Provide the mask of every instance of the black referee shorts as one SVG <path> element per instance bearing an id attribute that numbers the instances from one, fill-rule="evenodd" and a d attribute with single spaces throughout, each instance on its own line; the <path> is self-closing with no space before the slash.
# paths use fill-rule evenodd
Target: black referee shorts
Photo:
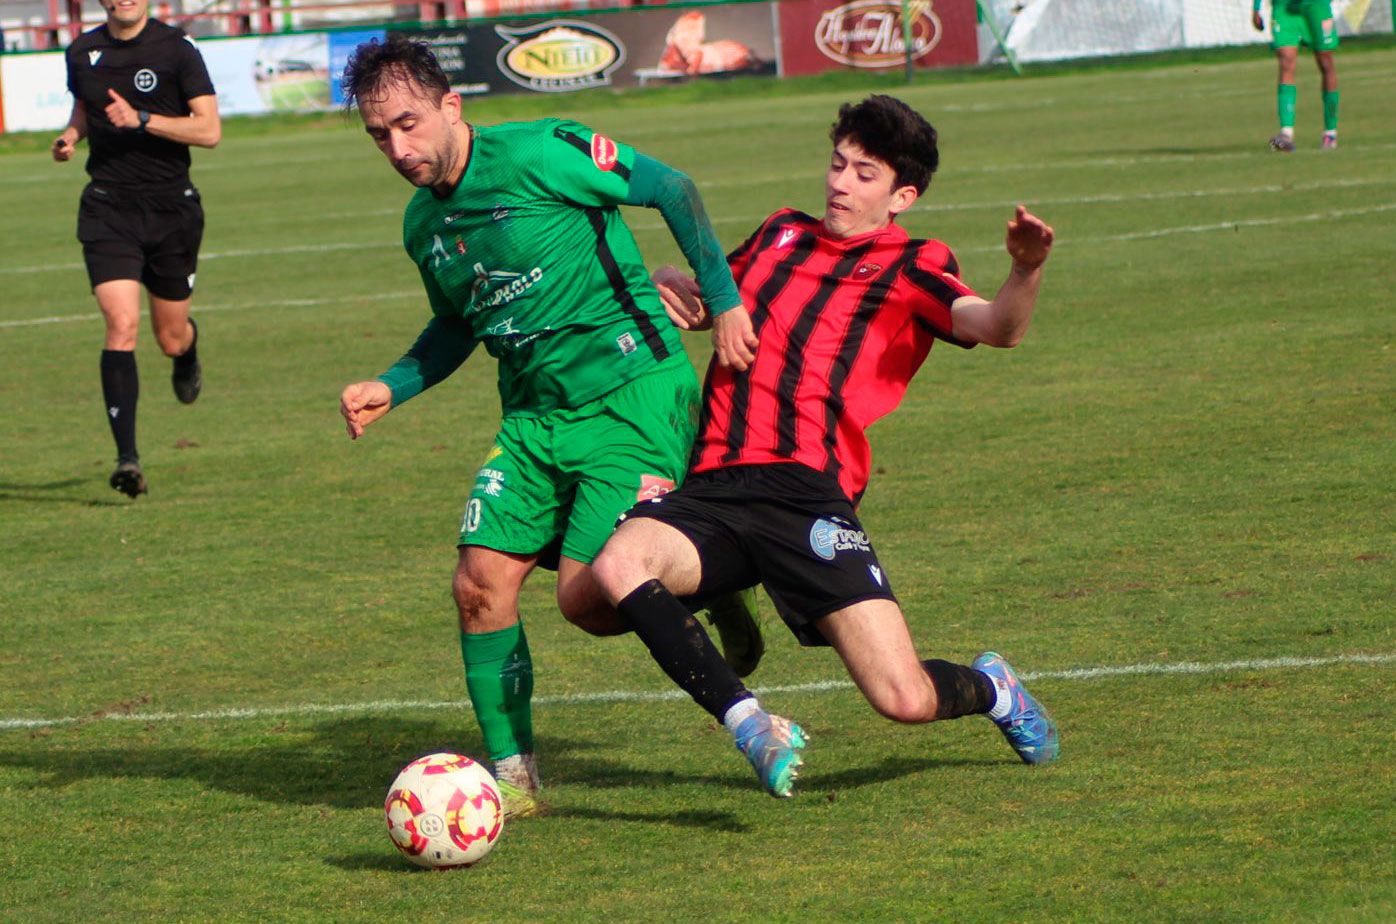
<path id="1" fill-rule="evenodd" d="M 92 288 L 111 280 L 132 279 L 141 282 L 151 294 L 167 300 L 182 301 L 191 295 L 204 224 L 200 195 L 192 185 L 182 184 L 174 189 L 136 194 L 126 191 L 117 191 L 94 181 L 85 188 L 80 201 L 77 230 Z"/>
<path id="2" fill-rule="evenodd" d="M 622 518 L 652 518 L 678 529 L 696 546 L 701 562 L 702 582 L 694 598 L 705 598 L 762 583 L 785 623 L 803 646 L 828 645 L 816 623 L 829 613 L 868 599 L 897 599 L 853 508 L 835 480 L 798 463 L 737 466 L 689 475 L 682 486 L 674 492 L 637 504 Z"/>

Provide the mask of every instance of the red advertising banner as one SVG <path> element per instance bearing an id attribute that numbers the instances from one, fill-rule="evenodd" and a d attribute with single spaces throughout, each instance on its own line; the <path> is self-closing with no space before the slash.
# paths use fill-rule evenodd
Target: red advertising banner
<path id="1" fill-rule="evenodd" d="M 783 0 L 778 4 L 783 74 L 789 76 L 818 73 L 833 69 L 885 70 L 905 67 L 905 43 L 901 0 Z M 975 0 L 909 0 L 914 66 L 924 68 L 977 65 L 978 59 Z"/>

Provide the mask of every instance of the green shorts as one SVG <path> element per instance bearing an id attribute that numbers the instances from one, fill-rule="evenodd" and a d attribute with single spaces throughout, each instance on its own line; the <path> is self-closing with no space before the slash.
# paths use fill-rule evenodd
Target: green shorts
<path id="1" fill-rule="evenodd" d="M 1339 43 L 1337 28 L 1330 4 L 1327 0 L 1275 0 L 1272 10 L 1272 48 L 1307 46 L 1315 51 L 1330 51 L 1337 48 Z"/>
<path id="2" fill-rule="evenodd" d="M 575 409 L 560 409 L 538 418 L 506 417 L 476 478 L 461 526 L 459 545 L 482 546 L 509 553 L 547 555 L 560 544 L 561 554 L 589 565 L 614 529 L 618 517 L 638 501 L 673 489 L 684 477 L 694 436 L 699 402 L 698 382 L 686 354 L 681 354 L 610 393 Z"/>

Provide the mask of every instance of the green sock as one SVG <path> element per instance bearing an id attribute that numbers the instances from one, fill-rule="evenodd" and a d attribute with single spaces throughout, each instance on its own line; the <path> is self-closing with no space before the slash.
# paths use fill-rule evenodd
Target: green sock
<path id="1" fill-rule="evenodd" d="M 1322 92 L 1324 131 L 1336 131 L 1338 126 L 1338 119 L 1340 94 L 1338 90 Z"/>
<path id="2" fill-rule="evenodd" d="M 480 634 L 461 634 L 461 648 L 468 692 L 491 760 L 498 760 L 512 755 L 533 752 L 533 735 L 531 717 L 531 697 L 533 689 L 533 668 L 523 627 L 520 623 L 506 629 Z"/>
<path id="3" fill-rule="evenodd" d="M 1281 129 L 1288 128 L 1292 129 L 1295 123 L 1297 91 L 1296 85 L 1279 83 L 1277 90 L 1277 105 L 1279 121 Z"/>

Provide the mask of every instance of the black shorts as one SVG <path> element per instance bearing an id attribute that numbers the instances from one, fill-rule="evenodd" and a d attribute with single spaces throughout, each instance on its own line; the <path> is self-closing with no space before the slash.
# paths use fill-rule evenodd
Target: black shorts
<path id="1" fill-rule="evenodd" d="M 77 230 L 92 288 L 112 280 L 130 279 L 140 281 L 152 295 L 177 302 L 190 297 L 204 225 L 203 211 L 198 191 L 186 183 L 172 189 L 136 194 L 112 189 L 94 181 L 85 188 L 80 201 Z"/>
<path id="2" fill-rule="evenodd" d="M 737 466 L 689 475 L 680 489 L 634 506 L 624 518 L 654 518 L 679 530 L 696 546 L 701 562 L 702 581 L 694 598 L 705 598 L 762 583 L 785 623 L 803 646 L 828 645 L 817 625 L 818 619 L 845 607 L 869 599 L 897 599 L 850 502 L 833 479 L 797 463 Z"/>

